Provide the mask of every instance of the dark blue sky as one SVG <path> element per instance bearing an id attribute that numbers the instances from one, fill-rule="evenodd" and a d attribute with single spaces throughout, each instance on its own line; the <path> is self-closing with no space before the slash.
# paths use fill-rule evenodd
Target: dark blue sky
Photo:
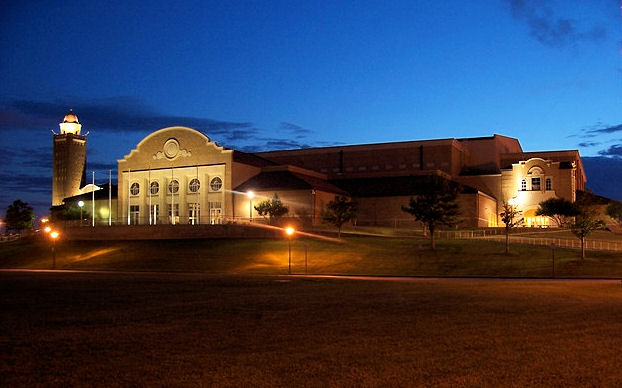
<path id="1" fill-rule="evenodd" d="M 496 133 L 519 138 L 524 150 L 579 149 L 583 156 L 622 157 L 622 18 L 619 0 L 599 0 L 367 1 L 194 1 L 125 1 L 12 1 L 0 6 L 0 128 L 4 139 L 0 148 L 6 160 L 0 176 L 0 210 L 17 197 L 28 200 L 41 212 L 50 204 L 52 133 L 68 109 L 74 108 L 89 135 L 89 170 L 96 169 L 98 180 L 146 134 L 169 125 L 186 125 L 200 130 L 223 145 L 244 150 L 268 149 L 453 137 L 487 136 Z"/>

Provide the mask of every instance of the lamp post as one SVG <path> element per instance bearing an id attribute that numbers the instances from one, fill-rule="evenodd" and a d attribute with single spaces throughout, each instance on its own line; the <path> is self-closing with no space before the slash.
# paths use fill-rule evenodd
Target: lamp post
<path id="1" fill-rule="evenodd" d="M 285 231 L 288 237 L 288 274 L 291 274 L 291 266 L 292 262 L 291 249 L 291 239 L 295 232 L 294 228 L 290 226 L 285 229 Z"/>
<path id="2" fill-rule="evenodd" d="M 248 190 L 247 195 L 249 199 L 249 222 L 253 222 L 252 201 L 255 195 L 253 191 L 249 191 Z"/>
<path id="3" fill-rule="evenodd" d="M 52 268 L 55 269 L 56 267 L 56 251 L 55 249 L 56 241 L 59 236 L 59 232 L 55 231 L 51 231 L 50 233 L 50 237 L 52 240 L 52 248 L 53 264 Z"/>
<path id="4" fill-rule="evenodd" d="M 78 205 L 80 209 L 80 226 L 82 225 L 82 221 L 83 219 L 82 214 L 82 210 L 84 206 L 84 203 L 81 199 L 78 203 Z"/>

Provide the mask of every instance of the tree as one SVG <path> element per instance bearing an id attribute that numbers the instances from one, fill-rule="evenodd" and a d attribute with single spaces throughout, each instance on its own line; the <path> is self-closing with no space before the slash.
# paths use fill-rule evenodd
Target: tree
<path id="1" fill-rule="evenodd" d="M 330 201 L 327 205 L 322 217 L 324 222 L 328 223 L 337 227 L 338 229 L 338 238 L 340 238 L 342 225 L 355 218 L 358 212 L 358 207 L 357 203 L 349 200 L 344 196 L 335 196 L 334 200 Z"/>
<path id="2" fill-rule="evenodd" d="M 552 218 L 560 228 L 569 221 L 569 218 L 574 217 L 577 213 L 576 208 L 572 202 L 562 198 L 550 198 L 541 202 L 540 202 L 535 214 L 538 216 L 546 216 Z"/>
<path id="3" fill-rule="evenodd" d="M 605 225 L 604 221 L 600 220 L 594 214 L 599 214 L 595 208 L 595 204 L 591 201 L 589 196 L 583 196 L 582 199 L 575 202 L 577 214 L 571 228 L 572 233 L 581 240 L 581 260 L 585 259 L 585 241 L 589 234 L 597 230 L 603 229 Z"/>
<path id="4" fill-rule="evenodd" d="M 617 201 L 612 201 L 607 205 L 606 210 L 606 214 L 613 219 L 619 224 L 622 224 L 622 203 Z"/>
<path id="5" fill-rule="evenodd" d="M 253 207 L 258 213 L 258 214 L 264 217 L 269 216 L 269 222 L 271 225 L 276 223 L 278 219 L 289 212 L 288 207 L 284 206 L 276 193 L 275 193 L 273 198 L 262 201 Z"/>
<path id="6" fill-rule="evenodd" d="M 16 200 L 7 207 L 5 218 L 6 230 L 12 230 L 20 232 L 26 229 L 32 229 L 34 225 L 34 217 L 33 208 L 26 203 L 20 200 Z"/>
<path id="7" fill-rule="evenodd" d="M 447 226 L 455 225 L 457 221 L 456 217 L 458 214 L 458 206 L 455 201 L 457 197 L 458 191 L 457 186 L 442 178 L 438 177 L 431 177 L 424 182 L 424 188 L 423 193 L 410 198 L 409 206 L 402 206 L 402 211 L 406 212 L 414 216 L 415 220 L 423 223 L 428 229 L 430 233 L 432 250 L 436 250 L 434 233 L 437 227 L 442 225 Z"/>
<path id="8" fill-rule="evenodd" d="M 505 202 L 503 204 L 503 210 L 500 214 L 501 219 L 505 226 L 505 255 L 509 254 L 509 234 L 511 229 L 518 226 L 522 225 L 524 219 L 521 215 L 522 212 L 518 210 L 515 206 L 511 205 Z"/>

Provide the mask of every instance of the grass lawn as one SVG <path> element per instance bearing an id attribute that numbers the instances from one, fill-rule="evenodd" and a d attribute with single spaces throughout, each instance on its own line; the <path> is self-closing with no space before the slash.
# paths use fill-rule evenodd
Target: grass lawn
<path id="1" fill-rule="evenodd" d="M 231 386 L 235 387 L 354 386 L 621 386 L 622 382 L 621 361 L 622 337 L 622 287 L 619 281 L 436 279 L 353 280 L 349 279 L 232 275 L 129 273 L 0 272 L 0 380 L 4 386 Z"/>
<path id="2" fill-rule="evenodd" d="M 511 255 L 505 256 L 503 243 L 474 240 L 439 240 L 437 251 L 428 250 L 428 241 L 420 237 L 365 237 L 345 237 L 342 242 L 302 238 L 292 240 L 292 269 L 294 273 L 305 273 L 305 247 L 307 251 L 308 272 L 318 274 L 440 276 L 544 277 L 552 276 L 552 252 L 550 248 L 519 245 L 513 245 Z M 246 274 L 286 274 L 288 269 L 288 246 L 286 240 L 241 239 L 237 240 L 185 240 L 60 242 L 57 246 L 57 268 L 123 271 L 163 271 Z M 581 261 L 577 250 L 555 249 L 555 276 L 560 277 L 599 277 L 622 278 L 622 253 L 589 251 L 587 260 Z M 50 268 L 53 261 L 48 241 L 22 240 L 0 244 L 0 268 Z"/>

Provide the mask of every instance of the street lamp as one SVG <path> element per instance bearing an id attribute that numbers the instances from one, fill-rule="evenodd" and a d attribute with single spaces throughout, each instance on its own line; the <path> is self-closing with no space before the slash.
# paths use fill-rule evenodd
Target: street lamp
<path id="1" fill-rule="evenodd" d="M 59 232 L 55 231 L 51 231 L 50 236 L 50 237 L 52 240 L 52 249 L 53 263 L 53 267 L 51 268 L 55 269 L 56 267 L 56 251 L 55 249 L 56 241 L 59 236 Z"/>
<path id="2" fill-rule="evenodd" d="M 288 274 L 291 274 L 291 266 L 292 262 L 291 249 L 291 239 L 295 232 L 295 229 L 290 226 L 285 229 L 285 233 L 287 234 L 288 238 Z"/>
<path id="3" fill-rule="evenodd" d="M 82 225 L 82 221 L 83 219 L 82 214 L 82 210 L 84 206 L 84 203 L 81 199 L 78 203 L 78 205 L 80 209 L 80 226 Z"/>
<path id="4" fill-rule="evenodd" d="M 253 191 L 249 191 L 248 190 L 247 195 L 249 199 L 249 222 L 252 222 L 253 220 L 252 205 L 252 201 L 255 195 Z"/>

